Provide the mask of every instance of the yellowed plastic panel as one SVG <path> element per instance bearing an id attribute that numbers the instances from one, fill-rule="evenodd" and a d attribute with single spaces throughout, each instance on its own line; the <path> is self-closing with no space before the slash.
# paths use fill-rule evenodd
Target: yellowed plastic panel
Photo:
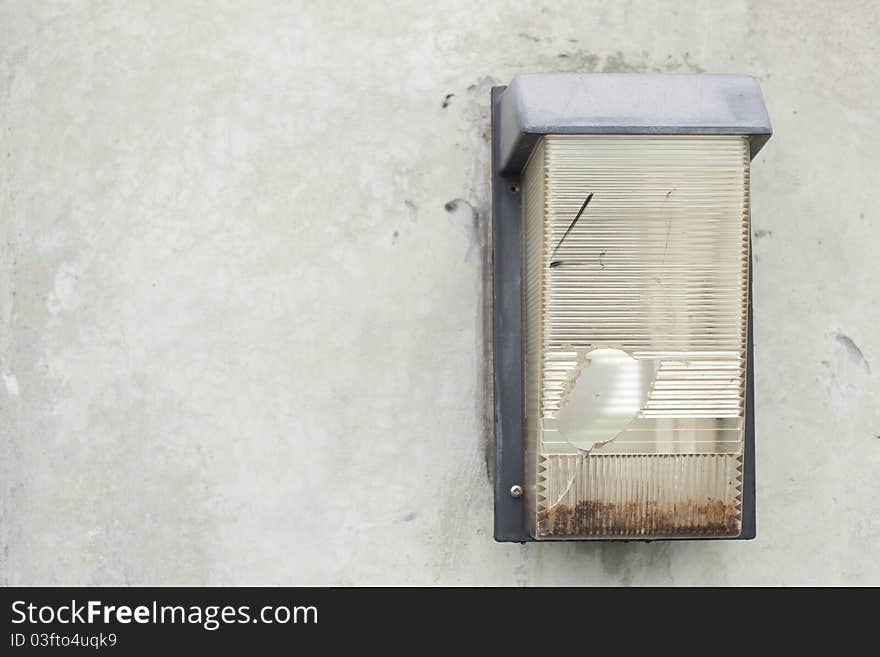
<path id="1" fill-rule="evenodd" d="M 749 137 L 728 136 L 549 135 L 540 139 L 523 176 L 524 238 L 524 363 L 526 419 L 526 490 L 530 532 L 537 538 L 577 538 L 727 536 L 740 534 L 748 275 Z"/>

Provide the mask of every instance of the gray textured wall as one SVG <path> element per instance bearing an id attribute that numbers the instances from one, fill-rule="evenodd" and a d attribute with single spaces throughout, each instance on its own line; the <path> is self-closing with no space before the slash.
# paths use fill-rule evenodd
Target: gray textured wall
<path id="1" fill-rule="evenodd" d="M 878 139 L 878 2 L 672 2 L 349 2 L 0 2 L 0 491 L 0 584 L 438 583 L 447 584 L 880 583 L 880 403 Z M 777 133 L 753 164 L 759 536 L 754 542 L 498 545 L 491 538 L 492 504 L 486 465 L 484 263 L 488 209 L 488 88 L 524 71 L 743 72 L 760 79 Z"/>

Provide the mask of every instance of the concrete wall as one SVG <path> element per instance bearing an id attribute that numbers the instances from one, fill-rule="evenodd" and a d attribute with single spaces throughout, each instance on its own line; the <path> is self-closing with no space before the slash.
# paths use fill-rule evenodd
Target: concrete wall
<path id="1" fill-rule="evenodd" d="M 154 2 L 6 2 L 0 3 L 0 492 L 0 584 L 370 584 L 699 584 L 880 583 L 880 329 L 877 187 L 880 143 L 878 2 L 580 2 Z M 520 71 L 743 72 L 760 79 L 777 133 L 753 163 L 759 536 L 754 542 L 504 545 L 492 542 L 492 495 L 486 467 L 485 316 L 489 88 Z"/>

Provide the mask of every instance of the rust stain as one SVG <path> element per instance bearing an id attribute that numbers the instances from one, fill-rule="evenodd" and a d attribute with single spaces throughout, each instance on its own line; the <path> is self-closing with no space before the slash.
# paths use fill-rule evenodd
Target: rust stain
<path id="1" fill-rule="evenodd" d="M 613 503 L 588 500 L 580 502 L 575 506 L 557 503 L 552 509 L 540 512 L 538 516 L 538 535 L 544 536 L 737 536 L 741 530 L 740 513 L 737 505 L 720 500 L 709 499 L 703 504 L 690 499 L 675 503 L 674 508 L 667 505 L 660 506 L 656 501 Z"/>

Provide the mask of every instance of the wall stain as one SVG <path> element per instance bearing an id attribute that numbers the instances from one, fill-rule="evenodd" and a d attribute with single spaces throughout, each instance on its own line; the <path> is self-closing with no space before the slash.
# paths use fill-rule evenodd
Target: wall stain
<path id="1" fill-rule="evenodd" d="M 417 219 L 417 215 L 418 207 L 413 201 L 409 199 L 405 199 L 404 203 L 409 213 L 409 217 L 411 222 L 415 223 Z"/>
<path id="2" fill-rule="evenodd" d="M 549 72 L 610 73 L 704 73 L 705 69 L 692 61 L 689 52 L 685 52 L 679 58 L 670 54 L 662 61 L 655 60 L 646 50 L 635 56 L 627 56 L 621 50 L 603 57 L 591 51 L 575 47 L 559 49 L 555 55 L 550 56 L 542 54 L 535 59 L 541 69 Z M 573 45 L 577 43 L 577 39 L 568 39 L 566 42 Z"/>
<path id="3" fill-rule="evenodd" d="M 852 362 L 861 367 L 870 374 L 871 370 L 870 365 L 859 346 L 855 342 L 852 338 L 843 333 L 836 332 L 833 335 L 835 339 L 843 348 Z"/>
<path id="4" fill-rule="evenodd" d="M 490 90 L 503 82 L 490 75 L 477 78 L 466 87 L 467 93 L 463 115 L 465 119 L 464 129 L 471 158 L 471 166 L 465 173 L 466 198 L 471 199 L 476 216 L 475 226 L 479 245 L 480 278 L 482 285 L 482 291 L 476 316 L 478 341 L 476 362 L 479 390 L 475 403 L 475 411 L 480 419 L 483 438 L 483 454 L 487 483 L 494 481 L 494 407 L 492 333 L 492 302 L 490 198 L 491 184 L 489 165 L 491 149 L 490 114 Z"/>

